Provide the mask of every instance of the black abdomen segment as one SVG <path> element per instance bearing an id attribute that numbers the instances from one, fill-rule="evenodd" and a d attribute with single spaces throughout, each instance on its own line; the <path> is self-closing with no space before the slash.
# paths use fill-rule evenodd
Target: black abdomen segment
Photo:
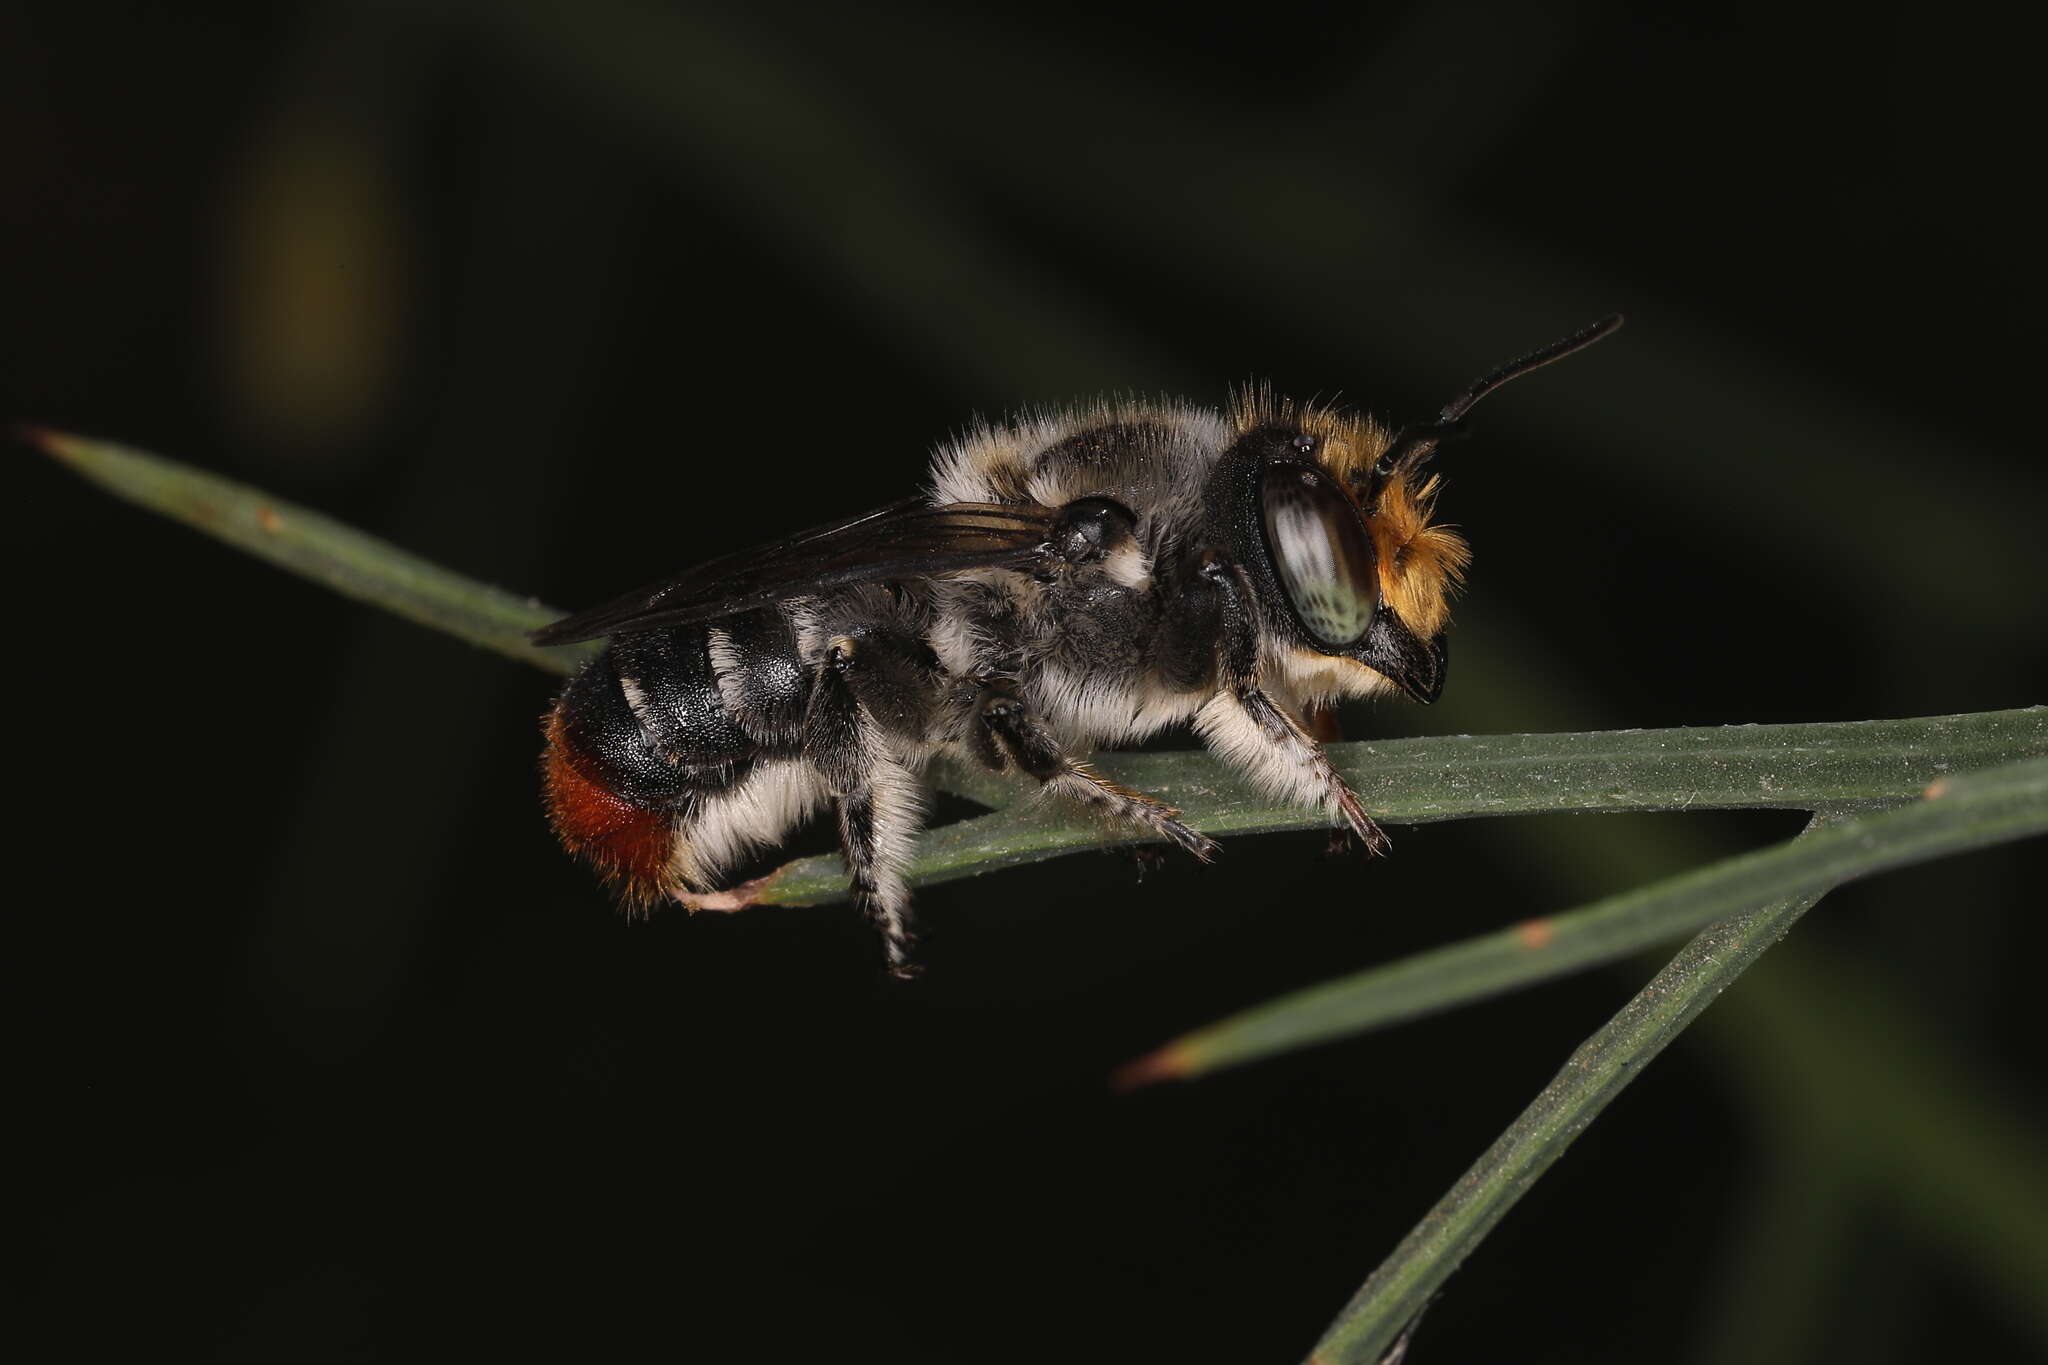
<path id="1" fill-rule="evenodd" d="M 667 883 L 676 842 L 689 837 L 689 822 L 704 802 L 748 779 L 758 760 L 793 755 L 802 714 L 801 667 L 794 635 L 778 610 L 766 609 L 743 617 L 620 636 L 574 676 L 561 692 L 548 721 L 547 794 L 551 821 L 566 846 L 596 863 L 640 901 L 674 891 Z M 714 631 L 730 674 L 723 692 L 713 658 Z M 744 715 L 726 704 L 729 691 Z"/>
<path id="2" fill-rule="evenodd" d="M 691 790 L 719 789 L 739 778 L 758 750 L 725 709 L 709 664 L 706 626 L 692 625 L 620 637 L 571 681 L 559 704 L 567 739 L 599 766 L 619 793 L 648 806 L 673 805 Z"/>

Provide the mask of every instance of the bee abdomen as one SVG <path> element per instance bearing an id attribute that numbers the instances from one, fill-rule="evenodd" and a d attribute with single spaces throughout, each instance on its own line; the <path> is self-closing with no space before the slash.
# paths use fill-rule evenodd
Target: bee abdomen
<path id="1" fill-rule="evenodd" d="M 735 845 L 720 798 L 736 792 L 757 772 L 757 760 L 784 756 L 779 728 L 795 728 L 782 712 L 802 713 L 793 683 L 797 667 L 793 634 L 784 651 L 759 646 L 776 642 L 750 638 L 743 678 L 721 678 L 714 656 L 744 621 L 691 625 L 619 637 L 565 686 L 547 720 L 546 800 L 552 826 L 567 849 L 591 861 L 635 903 L 647 904 L 685 890 L 712 890 L 699 883 L 715 875 Z"/>

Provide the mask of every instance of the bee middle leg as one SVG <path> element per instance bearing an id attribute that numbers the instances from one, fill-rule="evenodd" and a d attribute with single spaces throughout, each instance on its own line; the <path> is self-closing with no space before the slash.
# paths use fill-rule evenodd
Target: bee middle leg
<path id="1" fill-rule="evenodd" d="M 1048 794 L 1090 809 L 1114 821 L 1169 840 L 1205 862 L 1212 858 L 1219 846 L 1180 820 L 1178 811 L 1155 798 L 1116 783 L 1065 753 L 1044 722 L 1019 698 L 1003 689 L 985 688 L 979 703 L 979 724 L 985 753 L 994 753 L 1041 782 Z"/>

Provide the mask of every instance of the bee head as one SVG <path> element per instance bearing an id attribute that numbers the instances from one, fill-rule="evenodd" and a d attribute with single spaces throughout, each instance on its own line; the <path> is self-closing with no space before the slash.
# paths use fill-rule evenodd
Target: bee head
<path id="1" fill-rule="evenodd" d="M 1469 409 L 1498 387 L 1613 334 L 1624 320 L 1614 315 L 1496 368 L 1446 405 L 1434 420 L 1390 431 L 1367 419 L 1318 405 L 1279 400 L 1263 387 L 1241 395 L 1233 411 L 1237 437 L 1213 474 L 1206 501 L 1210 531 L 1236 555 L 1259 600 L 1267 635 L 1267 656 L 1304 701 L 1363 695 L 1389 682 L 1420 702 L 1434 702 L 1442 687 L 1450 599 L 1460 585 L 1470 550 L 1455 530 L 1430 523 L 1439 480 L 1422 468 L 1445 440 L 1459 434 Z"/>
<path id="2" fill-rule="evenodd" d="M 1367 418 L 1319 406 L 1295 404 L 1261 391 L 1243 396 L 1234 414 L 1238 437 L 1218 467 L 1210 492 L 1210 518 L 1252 583 L 1266 627 L 1268 658 L 1307 700 L 1364 695 L 1391 683 L 1419 701 L 1435 701 L 1443 682 L 1443 630 L 1469 554 L 1462 537 L 1429 519 L 1438 480 L 1403 466 L 1377 473 L 1396 436 Z"/>

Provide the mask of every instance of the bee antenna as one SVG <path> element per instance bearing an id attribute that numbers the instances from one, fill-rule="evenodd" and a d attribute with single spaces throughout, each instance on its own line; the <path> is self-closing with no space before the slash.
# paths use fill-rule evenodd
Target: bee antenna
<path id="1" fill-rule="evenodd" d="M 1454 423 L 1492 391 L 1515 379 L 1539 369 L 1591 345 L 1620 329 L 1624 322 L 1623 314 L 1612 314 L 1566 337 L 1506 363 L 1475 383 L 1443 409 L 1438 420 L 1444 424 Z"/>
<path id="2" fill-rule="evenodd" d="M 1625 317 L 1617 313 L 1603 318 L 1559 340 L 1503 364 L 1474 383 L 1442 409 L 1436 420 L 1403 427 L 1373 467 L 1375 481 L 1383 481 L 1401 467 L 1418 465 L 1427 460 L 1442 442 L 1461 434 L 1463 417 L 1483 398 L 1505 384 L 1596 343 L 1620 329 Z"/>

